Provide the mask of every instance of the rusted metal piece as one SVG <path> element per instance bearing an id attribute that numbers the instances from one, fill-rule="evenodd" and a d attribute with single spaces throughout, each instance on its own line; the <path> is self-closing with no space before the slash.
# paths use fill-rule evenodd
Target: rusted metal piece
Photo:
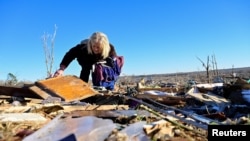
<path id="1" fill-rule="evenodd" d="M 57 96 L 61 98 L 63 100 L 67 102 L 85 99 L 86 98 L 99 94 L 99 92 L 94 90 L 89 84 L 83 81 L 79 78 L 75 76 L 67 75 L 68 76 L 64 76 L 37 81 L 35 84 L 44 91 L 45 91 L 51 95 L 52 96 Z"/>

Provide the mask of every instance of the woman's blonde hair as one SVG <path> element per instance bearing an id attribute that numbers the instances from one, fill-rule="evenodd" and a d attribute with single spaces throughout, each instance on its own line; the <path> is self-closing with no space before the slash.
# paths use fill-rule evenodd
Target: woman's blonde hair
<path id="1" fill-rule="evenodd" d="M 94 32 L 91 36 L 88 41 L 88 45 L 87 48 L 89 54 L 93 54 L 92 47 L 92 45 L 96 43 L 100 44 L 101 49 L 102 47 L 102 51 L 101 55 L 103 58 L 107 58 L 109 55 L 110 49 L 111 51 L 109 41 L 107 37 L 108 36 L 101 32 Z"/>

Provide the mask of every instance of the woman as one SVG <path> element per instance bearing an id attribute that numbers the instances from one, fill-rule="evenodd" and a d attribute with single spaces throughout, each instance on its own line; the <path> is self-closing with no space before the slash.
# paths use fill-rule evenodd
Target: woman
<path id="1" fill-rule="evenodd" d="M 113 64 L 113 59 L 117 57 L 117 55 L 115 49 L 113 45 L 109 43 L 109 41 L 107 37 L 104 33 L 100 32 L 94 32 L 89 39 L 83 41 L 79 44 L 69 50 L 64 56 L 60 64 L 60 68 L 54 73 L 53 77 L 62 76 L 64 71 L 73 60 L 76 59 L 81 67 L 80 79 L 81 79 L 86 82 L 88 82 L 90 73 L 94 64 L 105 61 L 107 65 L 113 67 L 114 63 Z M 119 62 L 120 68 L 120 70 L 123 65 L 123 59 L 122 57 L 122 61 Z M 108 89 L 113 89 L 112 87 Z M 120 75 L 120 73 L 116 75 Z M 105 81 L 107 80 L 102 80 Z"/>

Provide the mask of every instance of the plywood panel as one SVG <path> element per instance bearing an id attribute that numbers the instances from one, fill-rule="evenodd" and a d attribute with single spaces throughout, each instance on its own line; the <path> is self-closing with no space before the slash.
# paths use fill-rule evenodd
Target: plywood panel
<path id="1" fill-rule="evenodd" d="M 36 82 L 36 85 L 45 91 L 56 96 L 57 96 L 61 97 L 64 101 L 68 102 L 77 100 L 81 100 L 95 95 L 98 94 L 98 91 L 96 91 L 87 83 L 83 81 L 79 78 L 75 76 L 67 75 L 68 76 L 64 76 L 42 80 Z"/>

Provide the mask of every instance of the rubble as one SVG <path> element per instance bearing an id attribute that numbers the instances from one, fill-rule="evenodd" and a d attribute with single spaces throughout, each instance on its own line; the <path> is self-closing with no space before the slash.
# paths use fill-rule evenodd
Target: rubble
<path id="1" fill-rule="evenodd" d="M 75 76 L 63 76 L 63 77 L 41 80 L 34 83 L 20 87 L 0 86 L 0 140 L 21 140 L 25 141 L 40 140 L 58 140 L 62 141 L 71 140 L 93 140 L 97 141 L 136 140 L 193 140 L 202 141 L 207 140 L 207 133 L 208 125 L 225 125 L 250 124 L 250 120 L 249 116 L 250 110 L 249 105 L 249 89 L 250 84 L 246 81 L 239 80 L 232 84 L 217 83 L 207 84 L 195 83 L 187 92 L 185 87 L 177 84 L 167 87 L 153 86 L 141 79 L 134 87 L 125 86 L 113 91 L 107 91 L 103 89 L 95 89 Z"/>

